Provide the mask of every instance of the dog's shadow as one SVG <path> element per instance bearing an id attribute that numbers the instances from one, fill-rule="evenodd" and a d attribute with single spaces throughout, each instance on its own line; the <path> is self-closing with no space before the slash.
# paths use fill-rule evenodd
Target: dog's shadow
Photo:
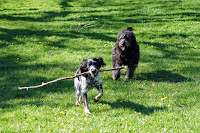
<path id="1" fill-rule="evenodd" d="M 130 101 L 124 101 L 119 99 L 114 102 L 100 101 L 99 102 L 103 104 L 107 104 L 111 106 L 113 108 L 124 108 L 124 109 L 128 108 L 133 111 L 136 112 L 148 115 L 155 113 L 157 111 L 161 111 L 166 109 L 166 107 L 162 107 L 148 106 L 150 107 L 146 106 L 140 104 L 134 103 Z"/>

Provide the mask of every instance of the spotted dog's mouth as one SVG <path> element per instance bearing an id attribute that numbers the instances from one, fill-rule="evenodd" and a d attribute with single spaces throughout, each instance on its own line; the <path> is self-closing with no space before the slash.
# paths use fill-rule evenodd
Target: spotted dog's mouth
<path id="1" fill-rule="evenodd" d="M 98 70 L 95 68 L 91 68 L 89 72 L 90 72 L 91 76 L 91 77 L 95 77 L 98 73 Z"/>
<path id="2" fill-rule="evenodd" d="M 98 73 L 90 72 L 92 78 L 93 77 L 94 78 L 97 74 Z"/>

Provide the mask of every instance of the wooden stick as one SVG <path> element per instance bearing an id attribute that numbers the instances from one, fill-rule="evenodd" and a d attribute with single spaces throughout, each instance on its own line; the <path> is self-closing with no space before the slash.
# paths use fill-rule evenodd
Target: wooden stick
<path id="1" fill-rule="evenodd" d="M 60 81 L 66 79 L 72 79 L 79 76 L 89 74 L 89 72 L 83 72 L 85 73 L 81 73 L 74 76 L 63 77 L 58 79 L 56 79 L 52 81 L 50 81 L 46 83 L 42 82 L 42 84 L 37 86 L 23 87 L 18 87 L 19 90 L 25 89 L 29 90 L 27 89 L 36 88 L 42 87 L 49 84 L 54 83 L 58 81 Z M 107 71 L 111 71 L 125 68 L 123 67 L 116 67 L 118 68 L 106 69 L 99 70 L 99 72 Z"/>

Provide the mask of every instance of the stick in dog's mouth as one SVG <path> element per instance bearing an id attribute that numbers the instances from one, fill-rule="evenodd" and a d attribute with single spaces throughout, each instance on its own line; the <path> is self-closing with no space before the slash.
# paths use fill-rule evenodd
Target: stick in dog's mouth
<path id="1" fill-rule="evenodd" d="M 56 79 L 45 83 L 43 83 L 40 85 L 25 87 L 18 87 L 19 90 L 26 89 L 27 90 L 33 88 L 37 88 L 42 87 L 46 85 L 60 81 L 66 79 L 72 79 L 76 77 L 90 73 L 91 72 L 83 72 L 85 73 L 78 74 L 74 76 L 69 76 Z M 97 74 L 99 72 L 107 71 L 111 71 L 126 68 L 122 66 L 120 67 L 108 69 L 101 69 L 97 70 Z"/>
<path id="2" fill-rule="evenodd" d="M 95 71 L 90 70 L 89 73 L 92 75 L 90 76 L 94 78 L 97 74 L 98 72 L 98 70 L 93 70 Z"/>

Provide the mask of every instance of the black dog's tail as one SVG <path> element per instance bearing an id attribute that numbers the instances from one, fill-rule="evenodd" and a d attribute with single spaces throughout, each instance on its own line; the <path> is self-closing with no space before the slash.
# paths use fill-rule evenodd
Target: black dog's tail
<path id="1" fill-rule="evenodd" d="M 134 29 L 131 27 L 127 27 L 127 29 L 125 30 L 131 31 Z"/>

